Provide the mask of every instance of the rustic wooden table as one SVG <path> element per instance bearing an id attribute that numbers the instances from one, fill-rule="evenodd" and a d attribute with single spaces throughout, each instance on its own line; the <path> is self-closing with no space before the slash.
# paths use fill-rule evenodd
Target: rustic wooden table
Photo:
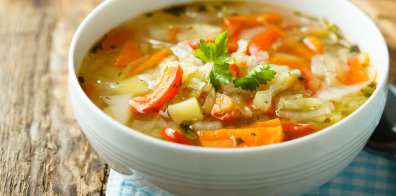
<path id="1" fill-rule="evenodd" d="M 4 94 L 0 95 L 0 195 L 104 195 L 106 191 L 106 185 L 109 169 L 105 162 L 98 156 L 85 137 L 76 120 L 73 113 L 68 92 L 67 79 L 67 56 L 72 37 L 78 26 L 91 10 L 95 8 L 103 0 L 0 0 L 0 92 Z M 388 44 L 391 59 L 390 76 L 389 81 L 396 85 L 396 11 L 396 0 L 353 0 L 351 1 L 363 9 L 376 23 L 383 33 Z"/>

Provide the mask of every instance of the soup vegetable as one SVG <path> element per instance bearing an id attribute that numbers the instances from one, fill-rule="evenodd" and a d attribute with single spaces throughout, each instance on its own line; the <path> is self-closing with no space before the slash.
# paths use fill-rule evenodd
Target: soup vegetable
<path id="1" fill-rule="evenodd" d="M 369 56 L 348 40 L 337 26 L 323 18 L 314 17 L 282 8 L 257 3 L 227 2 L 202 2 L 172 7 L 138 16 L 118 26 L 107 33 L 86 53 L 78 75 L 79 82 L 86 95 L 104 112 L 117 121 L 133 129 L 154 137 L 181 144 L 208 147 L 230 148 L 235 147 L 249 147 L 273 144 L 295 139 L 321 130 L 341 120 L 359 108 L 373 93 L 376 87 L 376 69 L 370 63 Z"/>

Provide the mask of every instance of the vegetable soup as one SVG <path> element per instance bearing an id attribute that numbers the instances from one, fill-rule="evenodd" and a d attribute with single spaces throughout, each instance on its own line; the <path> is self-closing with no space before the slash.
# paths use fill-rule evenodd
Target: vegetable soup
<path id="1" fill-rule="evenodd" d="M 154 137 L 179 144 L 222 148 L 249 147 L 273 144 L 292 140 L 321 130 L 341 120 L 356 110 L 372 95 L 376 88 L 376 67 L 370 64 L 370 57 L 346 38 L 336 24 L 321 18 L 282 8 L 254 2 L 236 2 L 200 2 L 171 7 L 137 16 L 112 29 L 92 46 L 85 56 L 78 75 L 79 82 L 86 95 L 104 112 L 117 121 L 135 130 Z"/>

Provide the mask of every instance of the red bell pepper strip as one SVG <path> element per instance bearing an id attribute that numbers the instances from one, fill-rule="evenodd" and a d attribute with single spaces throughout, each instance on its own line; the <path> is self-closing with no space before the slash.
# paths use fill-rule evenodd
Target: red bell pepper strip
<path id="1" fill-rule="evenodd" d="M 161 136 L 168 141 L 175 143 L 177 143 L 187 145 L 193 145 L 191 141 L 190 141 L 186 138 L 179 132 L 176 130 L 169 128 L 163 128 L 160 133 Z"/>
<path id="2" fill-rule="evenodd" d="M 152 112 L 157 111 L 161 108 L 161 106 L 176 96 L 179 89 L 181 85 L 183 72 L 181 67 L 179 65 L 175 66 L 169 66 L 165 68 L 162 79 L 161 79 L 160 83 L 155 90 L 151 93 L 145 96 L 133 98 L 129 102 L 132 107 L 131 112 L 136 113 L 136 112 L 143 113 L 148 113 Z"/>

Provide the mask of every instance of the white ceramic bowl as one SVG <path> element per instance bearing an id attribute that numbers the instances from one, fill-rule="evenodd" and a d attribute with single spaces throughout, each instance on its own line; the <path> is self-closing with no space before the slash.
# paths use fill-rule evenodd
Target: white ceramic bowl
<path id="1" fill-rule="evenodd" d="M 357 156 L 378 123 L 383 110 L 386 98 L 389 63 L 389 59 L 386 44 L 380 32 L 375 25 L 362 11 L 346 0 L 261 0 L 261 1 L 290 8 L 318 16 L 323 16 L 336 23 L 351 40 L 359 44 L 360 48 L 369 54 L 373 64 L 378 65 L 378 88 L 366 103 L 355 112 L 338 123 L 326 129 L 302 138 L 287 142 L 274 145 L 241 149 L 219 149 L 185 146 L 163 141 L 143 134 L 133 130 L 113 120 L 94 105 L 84 93 L 79 85 L 76 76 L 85 53 L 100 37 L 115 26 L 132 17 L 145 12 L 184 2 L 192 2 L 187 0 L 146 0 L 142 1 L 134 0 L 107 0 L 90 13 L 77 30 L 72 42 L 69 55 L 69 87 L 73 108 L 77 119 L 87 137 L 100 156 L 115 170 L 124 174 L 131 174 L 137 172 L 145 176 L 158 186 L 170 192 L 180 195 L 300 195 L 324 184 L 343 169 Z"/>

